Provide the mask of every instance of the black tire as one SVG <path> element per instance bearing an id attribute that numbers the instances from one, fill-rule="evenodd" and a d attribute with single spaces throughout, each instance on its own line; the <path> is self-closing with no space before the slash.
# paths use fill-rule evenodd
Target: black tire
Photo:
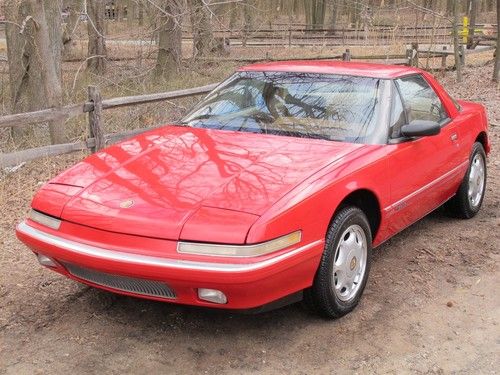
<path id="1" fill-rule="evenodd" d="M 479 211 L 483 202 L 486 189 L 487 173 L 486 158 L 486 154 L 481 143 L 475 142 L 473 146 L 470 158 L 469 166 L 462 182 L 455 196 L 446 203 L 445 207 L 447 211 L 451 216 L 463 219 L 469 219 L 475 216 Z M 484 167 L 484 183 L 481 196 L 478 202 L 474 205 L 469 197 L 470 177 L 472 164 L 477 155 L 481 159 Z"/>
<path id="2" fill-rule="evenodd" d="M 313 283 L 312 287 L 304 291 L 304 298 L 303 303 L 307 308 L 324 317 L 329 318 L 338 318 L 352 311 L 359 302 L 367 281 L 371 263 L 372 245 L 372 240 L 370 226 L 367 218 L 363 211 L 351 205 L 340 210 L 335 216 L 327 231 L 324 252 Z M 343 235 L 348 228 L 352 228 L 353 226 L 361 228 L 364 233 L 366 241 L 366 264 L 364 274 L 357 284 L 355 294 L 347 300 L 342 300 L 335 291 L 335 286 L 333 266 L 334 266 L 336 252 Z"/>

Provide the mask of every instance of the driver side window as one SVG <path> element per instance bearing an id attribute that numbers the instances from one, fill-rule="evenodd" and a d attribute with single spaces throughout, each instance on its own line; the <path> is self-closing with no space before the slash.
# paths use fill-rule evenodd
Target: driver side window
<path id="1" fill-rule="evenodd" d="M 396 80 L 402 99 L 408 122 L 409 123 L 415 120 L 422 120 L 433 121 L 439 123 L 448 118 L 446 111 L 443 106 L 441 101 L 434 91 L 427 82 L 421 75 L 414 75 L 402 78 Z"/>

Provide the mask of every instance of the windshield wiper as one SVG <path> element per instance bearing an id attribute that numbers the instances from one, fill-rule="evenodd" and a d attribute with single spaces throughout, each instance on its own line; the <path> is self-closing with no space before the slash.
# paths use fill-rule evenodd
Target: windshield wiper
<path id="1" fill-rule="evenodd" d="M 319 139 L 324 140 L 332 140 L 329 136 L 315 133 L 311 133 L 289 130 L 281 129 L 269 127 L 266 127 L 266 134 L 280 135 L 301 138 Z M 291 123 L 289 124 L 285 124 L 288 125 L 295 126 L 295 124 Z"/>
<path id="2" fill-rule="evenodd" d="M 181 123 L 186 124 L 188 124 L 194 121 L 204 120 L 215 116 L 212 114 L 203 114 L 205 115 L 200 115 L 193 118 L 181 121 Z"/>

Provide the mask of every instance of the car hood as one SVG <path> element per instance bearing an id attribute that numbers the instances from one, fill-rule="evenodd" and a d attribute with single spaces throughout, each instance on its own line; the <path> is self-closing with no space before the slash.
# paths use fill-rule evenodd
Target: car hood
<path id="1" fill-rule="evenodd" d="M 169 239 L 184 239 L 180 232 L 195 233 L 200 226 L 200 220 L 206 222 L 208 229 L 212 225 L 231 230 L 231 222 L 239 221 L 238 230 L 246 233 L 232 238 L 227 242 L 244 242 L 246 234 L 252 223 L 278 200 L 304 180 L 329 164 L 364 146 L 360 145 L 318 140 L 176 126 L 167 126 L 138 136 L 94 154 L 54 179 L 48 184 L 82 187 L 78 193 L 68 197 L 59 215 L 65 220 L 109 231 Z M 197 226 L 189 228 L 191 218 Z"/>

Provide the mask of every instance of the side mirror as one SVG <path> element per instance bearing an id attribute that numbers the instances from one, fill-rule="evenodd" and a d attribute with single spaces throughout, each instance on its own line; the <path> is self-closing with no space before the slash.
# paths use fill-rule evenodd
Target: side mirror
<path id="1" fill-rule="evenodd" d="M 424 120 L 414 120 L 408 124 L 401 127 L 401 134 L 406 137 L 412 137 L 431 136 L 439 134 L 441 129 L 440 125 L 437 122 Z"/>

